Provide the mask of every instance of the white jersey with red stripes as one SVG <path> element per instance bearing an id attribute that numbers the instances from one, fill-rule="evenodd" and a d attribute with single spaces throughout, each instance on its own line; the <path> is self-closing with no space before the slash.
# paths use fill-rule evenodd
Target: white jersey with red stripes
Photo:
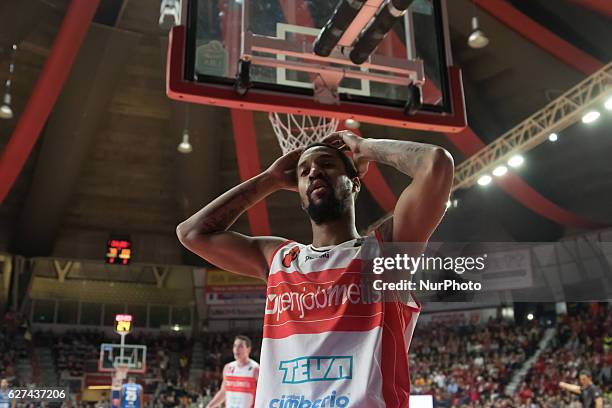
<path id="1" fill-rule="evenodd" d="M 345 408 L 408 407 L 410 383 L 408 368 L 408 349 L 420 308 L 417 303 L 392 301 L 378 293 L 371 293 L 362 279 L 362 262 L 380 255 L 364 252 L 380 252 L 380 246 L 371 237 L 352 240 L 336 246 L 320 248 L 287 241 L 275 252 L 270 262 L 261 357 L 261 366 L 255 406 L 259 408 Z"/>
<path id="2" fill-rule="evenodd" d="M 254 405 L 257 383 L 257 379 L 259 372 L 259 364 L 250 358 L 245 365 L 240 365 L 239 361 L 233 361 L 225 366 L 223 374 L 224 378 L 225 400 L 225 408 L 252 408 Z"/>

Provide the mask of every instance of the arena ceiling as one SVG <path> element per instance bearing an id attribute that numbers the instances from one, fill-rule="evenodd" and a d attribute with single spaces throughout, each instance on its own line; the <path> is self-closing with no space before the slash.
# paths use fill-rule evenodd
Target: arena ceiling
<path id="1" fill-rule="evenodd" d="M 185 107 L 166 98 L 164 73 L 167 33 L 158 27 L 159 1 L 146 0 L 103 0 L 63 89 L 26 164 L 0 209 L 0 250 L 32 256 L 95 257 L 99 250 L 97 239 L 112 233 L 129 234 L 156 248 L 137 260 L 157 263 L 196 262 L 181 251 L 173 233 L 176 224 L 222 192 L 240 182 L 230 110 L 204 106 L 189 106 L 193 153 L 183 156 L 176 151 L 183 127 Z M 476 12 L 491 44 L 477 51 L 466 46 L 473 9 L 471 0 L 449 0 L 450 31 L 454 62 L 462 68 L 471 135 L 452 136 L 367 125 L 360 127 L 364 136 L 424 141 L 441 145 L 451 151 L 457 164 L 464 160 L 478 142 L 489 143 L 587 76 L 591 68 L 611 61 L 612 5 L 585 0 L 548 1 L 544 0 L 476 0 Z M 520 183 L 511 188 L 475 187 L 457 193 L 458 208 L 451 208 L 433 239 L 461 241 L 550 241 L 582 231 L 574 220 L 588 221 L 595 227 L 612 224 L 612 168 L 610 164 L 612 116 L 608 113 L 589 128 L 578 122 L 560 133 L 559 142 L 543 144 L 527 154 L 525 165 L 517 173 Z M 13 120 L 0 120 L 0 147 L 5 148 L 43 67 L 70 1 L 66 0 L 6 0 L 0 3 L 0 81 L 7 79 L 10 44 L 18 43 L 12 95 L 16 114 Z M 267 199 L 267 221 L 260 219 L 276 235 L 303 241 L 310 240 L 310 228 L 294 194 L 282 191 Z M 256 113 L 254 118 L 261 169 L 270 164 L 281 153 L 266 116 Z M 370 192 L 360 194 L 357 213 L 359 227 L 364 228 L 385 213 Z M 409 181 L 405 176 L 380 166 L 385 182 L 397 197 Z M 242 216 L 235 229 L 249 234 L 250 228 L 247 218 Z M 552 205 L 563 217 L 540 211 Z M 566 52 L 577 48 L 578 55 Z M 79 243 L 77 252 L 70 246 Z"/>

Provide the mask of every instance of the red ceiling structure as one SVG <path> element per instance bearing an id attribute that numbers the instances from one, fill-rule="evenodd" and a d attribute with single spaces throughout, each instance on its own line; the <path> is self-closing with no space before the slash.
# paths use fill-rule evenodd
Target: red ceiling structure
<path id="1" fill-rule="evenodd" d="M 542 49 L 554 56 L 566 64 L 587 75 L 589 75 L 601 68 L 603 64 L 595 58 L 562 39 L 522 13 L 504 0 L 474 0 L 478 6 L 507 26 L 511 29 Z"/>
<path id="2" fill-rule="evenodd" d="M 48 57 L 23 112 L 20 116 L 14 131 L 0 158 L 0 204 L 4 201 L 21 171 L 34 146 L 37 141 L 70 72 L 71 68 L 99 4 L 99 0 L 84 1 L 73 0 L 70 4 Z"/>
<path id="3" fill-rule="evenodd" d="M 612 2 L 605 0 L 570 0 L 573 2 L 580 5 L 593 11 L 604 15 L 608 17 L 612 18 Z"/>

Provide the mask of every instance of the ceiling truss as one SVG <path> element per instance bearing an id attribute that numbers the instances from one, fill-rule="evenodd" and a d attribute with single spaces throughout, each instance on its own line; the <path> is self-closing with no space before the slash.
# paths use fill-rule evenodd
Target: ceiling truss
<path id="1" fill-rule="evenodd" d="M 545 141 L 551 133 L 561 131 L 581 119 L 585 112 L 608 97 L 612 96 L 612 62 L 608 64 L 585 79 L 546 106 L 529 117 L 456 167 L 453 187 L 453 191 L 463 188 L 468 188 L 474 185 L 480 176 L 490 172 L 499 165 L 505 165 L 508 159 L 517 154 L 523 154 L 534 148 Z"/>

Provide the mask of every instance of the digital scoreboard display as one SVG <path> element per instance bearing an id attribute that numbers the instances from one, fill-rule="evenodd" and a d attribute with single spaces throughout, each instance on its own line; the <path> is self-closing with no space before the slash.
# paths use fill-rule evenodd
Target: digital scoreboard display
<path id="1" fill-rule="evenodd" d="M 131 241 L 124 239 L 109 239 L 107 245 L 106 259 L 106 263 L 110 264 L 114 264 L 125 265 L 129 264 L 131 257 Z"/>
<path id="2" fill-rule="evenodd" d="M 115 316 L 115 318 L 116 323 L 115 330 L 117 333 L 128 333 L 131 331 L 132 327 L 132 315 L 124 314 L 119 314 Z"/>

